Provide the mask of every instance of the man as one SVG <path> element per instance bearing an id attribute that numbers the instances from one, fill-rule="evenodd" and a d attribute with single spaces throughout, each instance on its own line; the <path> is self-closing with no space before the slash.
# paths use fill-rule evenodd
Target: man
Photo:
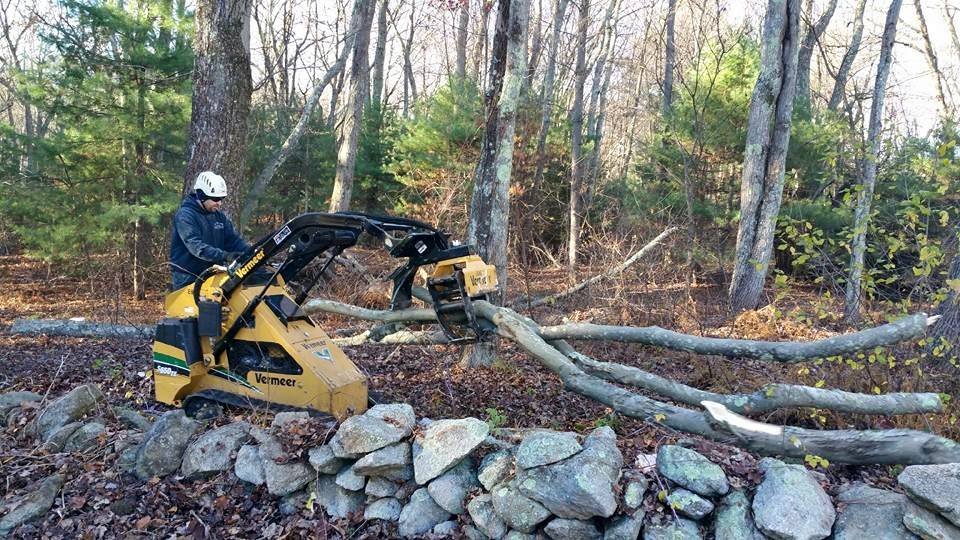
<path id="1" fill-rule="evenodd" d="M 220 209 L 227 194 L 226 182 L 222 177 L 211 171 L 204 171 L 197 176 L 194 186 L 194 193 L 187 195 L 184 199 L 174 218 L 171 243 L 170 260 L 172 272 L 173 289 L 176 290 L 194 281 L 198 275 L 214 264 L 227 265 L 249 248 L 248 244 L 238 235 L 231 221 Z"/>

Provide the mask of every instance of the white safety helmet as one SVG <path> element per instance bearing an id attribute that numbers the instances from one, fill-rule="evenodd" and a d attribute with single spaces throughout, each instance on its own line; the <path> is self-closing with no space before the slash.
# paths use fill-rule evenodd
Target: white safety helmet
<path id="1" fill-rule="evenodd" d="M 201 191 L 206 197 L 217 198 L 222 198 L 227 196 L 227 190 L 224 178 L 211 171 L 205 171 L 198 174 L 194 187 L 196 190 Z"/>

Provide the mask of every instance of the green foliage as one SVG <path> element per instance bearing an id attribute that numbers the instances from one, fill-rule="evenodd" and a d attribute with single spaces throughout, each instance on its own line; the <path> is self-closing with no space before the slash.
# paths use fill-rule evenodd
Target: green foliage
<path id="1" fill-rule="evenodd" d="M 496 408 L 486 408 L 485 411 L 487 414 L 487 419 L 486 421 L 491 431 L 493 431 L 505 425 L 508 419 L 503 412 Z"/>

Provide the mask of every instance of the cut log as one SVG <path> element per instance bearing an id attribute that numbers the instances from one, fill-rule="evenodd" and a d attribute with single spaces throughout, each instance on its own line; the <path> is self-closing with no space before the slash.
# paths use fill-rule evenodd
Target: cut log
<path id="1" fill-rule="evenodd" d="M 53 335 L 79 337 L 117 338 L 130 339 L 153 339 L 155 331 L 155 325 L 124 325 L 86 321 L 47 319 L 16 319 L 10 329 L 10 333 L 32 335 Z"/>

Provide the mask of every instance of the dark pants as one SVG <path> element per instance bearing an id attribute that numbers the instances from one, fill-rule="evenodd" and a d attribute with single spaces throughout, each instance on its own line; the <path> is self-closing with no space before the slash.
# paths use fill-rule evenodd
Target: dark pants
<path id="1" fill-rule="evenodd" d="M 174 270 L 172 272 L 172 290 L 177 290 L 189 284 L 194 282 L 197 276 L 187 273 Z"/>

